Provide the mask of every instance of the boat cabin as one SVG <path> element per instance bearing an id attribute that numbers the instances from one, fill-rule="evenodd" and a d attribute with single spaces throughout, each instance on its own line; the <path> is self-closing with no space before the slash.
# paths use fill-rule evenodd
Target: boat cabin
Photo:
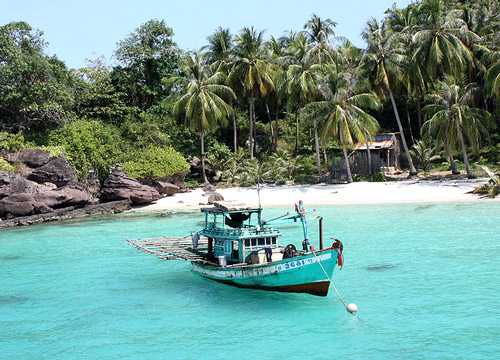
<path id="1" fill-rule="evenodd" d="M 209 208 L 202 208 L 201 212 L 205 214 L 205 221 L 204 228 L 199 234 L 208 237 L 208 255 L 219 261 L 221 265 L 229 264 L 250 263 L 263 263 L 269 261 L 276 261 L 282 255 L 281 248 L 279 248 L 279 236 L 281 236 L 278 230 L 262 223 L 261 214 L 262 208 L 250 208 L 242 204 L 229 206 L 220 202 Z"/>

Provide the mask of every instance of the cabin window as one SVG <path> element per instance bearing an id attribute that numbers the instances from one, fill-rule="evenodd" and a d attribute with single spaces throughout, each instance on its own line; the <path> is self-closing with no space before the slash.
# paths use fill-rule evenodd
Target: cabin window
<path id="1" fill-rule="evenodd" d="M 257 239 L 253 238 L 255 239 L 251 239 L 252 247 L 257 246 Z"/>
<path id="2" fill-rule="evenodd" d="M 273 237 L 272 240 L 272 244 L 275 245 L 276 245 L 276 237 Z"/>
<path id="3" fill-rule="evenodd" d="M 245 239 L 245 245 L 246 247 L 250 247 L 250 239 Z"/>
<path id="4" fill-rule="evenodd" d="M 259 238 L 258 241 L 258 245 L 260 246 L 264 246 L 265 244 L 265 239 L 263 238 Z"/>
<path id="5" fill-rule="evenodd" d="M 268 245 L 271 245 L 271 238 L 268 237 L 265 239 L 266 243 L 264 244 Z"/>

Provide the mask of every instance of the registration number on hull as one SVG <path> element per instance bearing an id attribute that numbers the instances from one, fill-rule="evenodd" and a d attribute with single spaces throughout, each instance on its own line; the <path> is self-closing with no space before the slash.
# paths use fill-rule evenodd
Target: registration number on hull
<path id="1" fill-rule="evenodd" d="M 298 268 L 305 265 L 311 264 L 315 262 L 313 259 L 303 259 L 301 260 L 290 262 L 280 265 L 277 266 L 277 270 L 280 271 L 287 270 L 291 269 Z"/>

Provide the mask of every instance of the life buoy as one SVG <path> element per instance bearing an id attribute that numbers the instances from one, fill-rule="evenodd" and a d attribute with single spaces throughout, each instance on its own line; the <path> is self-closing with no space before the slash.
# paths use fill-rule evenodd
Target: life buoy
<path id="1" fill-rule="evenodd" d="M 338 254 L 337 263 L 342 269 L 344 261 L 343 260 L 343 255 L 342 253 L 343 249 L 343 245 L 341 241 L 337 239 L 333 238 L 330 239 L 336 240 L 335 241 L 332 246 L 332 247 Z"/>

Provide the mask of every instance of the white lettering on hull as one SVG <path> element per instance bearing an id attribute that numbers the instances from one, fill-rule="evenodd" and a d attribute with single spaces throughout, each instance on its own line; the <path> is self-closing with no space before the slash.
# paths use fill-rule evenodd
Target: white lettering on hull
<path id="1" fill-rule="evenodd" d="M 250 265 L 240 268 L 230 269 L 232 268 L 211 267 L 201 266 L 193 262 L 193 270 L 198 273 L 214 278 L 227 279 L 241 278 L 274 274 L 296 270 L 305 267 L 309 266 L 317 262 L 317 259 L 324 261 L 331 259 L 332 255 L 332 251 L 328 251 L 315 257 L 306 257 L 292 258 L 285 262 L 281 261 L 275 264 L 271 263 L 259 265 Z"/>

